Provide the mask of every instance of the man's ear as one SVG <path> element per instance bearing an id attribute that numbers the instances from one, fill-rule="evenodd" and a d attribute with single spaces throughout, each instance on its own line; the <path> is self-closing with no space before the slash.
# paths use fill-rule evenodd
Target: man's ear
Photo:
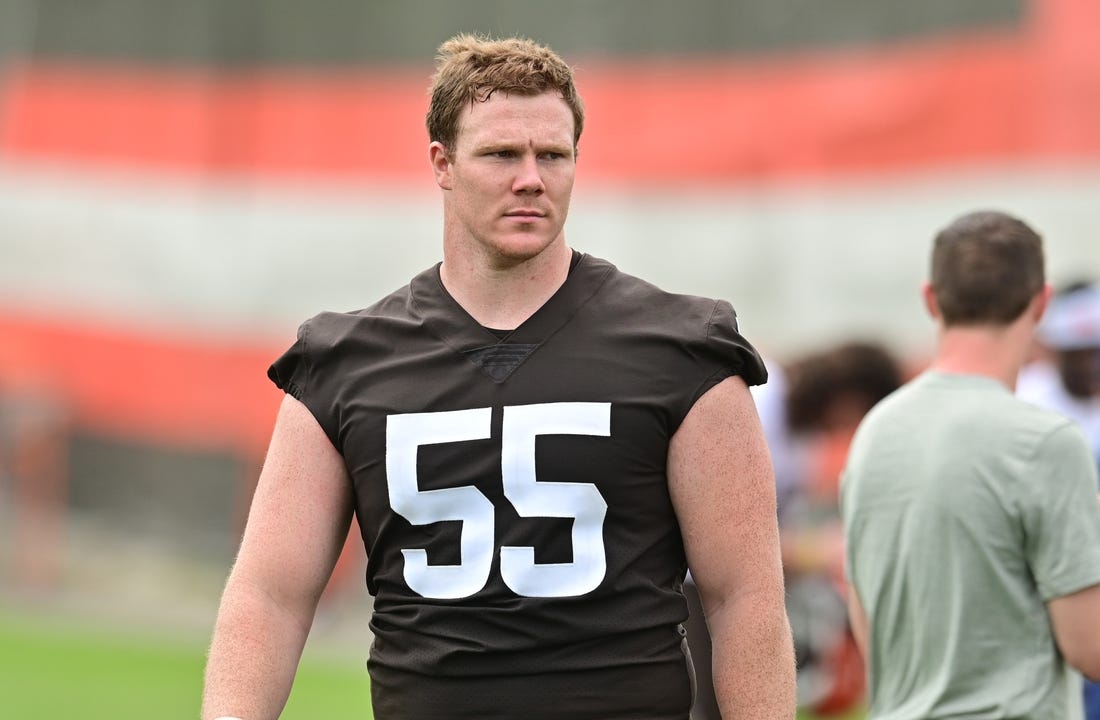
<path id="1" fill-rule="evenodd" d="M 923 300 L 926 310 L 932 318 L 938 320 L 940 317 L 940 312 L 934 291 L 930 282 L 926 281 L 922 283 L 921 292 Z"/>
<path id="2" fill-rule="evenodd" d="M 452 165 L 449 154 L 446 147 L 441 143 L 437 141 L 433 141 L 429 146 L 429 157 L 433 172 L 437 185 L 445 190 L 452 190 L 452 180 L 451 173 Z"/>
<path id="3" fill-rule="evenodd" d="M 1033 322 L 1038 325 L 1049 305 L 1054 290 L 1050 284 L 1044 284 L 1043 288 L 1036 295 L 1032 301 L 1030 310 L 1033 314 Z"/>

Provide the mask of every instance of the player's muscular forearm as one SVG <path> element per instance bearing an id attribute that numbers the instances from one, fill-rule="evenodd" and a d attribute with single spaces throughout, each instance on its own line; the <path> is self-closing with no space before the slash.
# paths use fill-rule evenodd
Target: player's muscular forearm
<path id="1" fill-rule="evenodd" d="M 708 616 L 713 638 L 713 665 L 714 685 L 723 719 L 790 720 L 796 715 L 795 664 L 791 633 L 784 607 L 762 592 L 746 592 L 730 602 L 724 604 Z"/>
<path id="2" fill-rule="evenodd" d="M 321 594 L 347 535 L 351 517 L 351 491 L 342 460 L 310 413 L 301 403 L 287 396 L 281 406 L 270 448 L 256 490 L 238 556 L 223 597 L 208 660 L 203 710 L 205 720 L 223 716 L 237 716 L 248 720 L 276 719 L 288 697 L 295 671 Z"/>
<path id="3" fill-rule="evenodd" d="M 294 675 L 308 632 L 309 618 L 300 618 L 255 587 L 231 579 L 222 602 L 207 665 L 202 711 L 202 719 L 207 720 L 222 717 L 238 717 L 250 720 L 275 720 L 281 712 L 289 695 Z"/>

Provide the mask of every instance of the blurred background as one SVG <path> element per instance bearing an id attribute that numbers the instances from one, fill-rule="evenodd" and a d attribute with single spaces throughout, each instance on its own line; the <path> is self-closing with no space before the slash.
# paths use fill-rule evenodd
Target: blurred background
<path id="1" fill-rule="evenodd" d="M 874 346 L 905 376 L 919 368 L 934 339 L 918 299 L 931 236 L 956 215 L 984 206 L 1024 217 L 1046 237 L 1051 281 L 1100 276 L 1100 55 L 1094 45 L 1100 7 L 1094 0 L 559 0 L 553 4 L 491 0 L 233 0 L 0 0 L 0 666 L 0 693 L 13 717 L 62 717 L 70 700 L 87 717 L 121 717 L 156 700 L 158 717 L 196 717 L 204 648 L 281 395 L 265 377 L 267 365 L 292 342 L 298 323 L 322 309 L 357 310 L 440 259 L 441 203 L 429 171 L 423 120 L 435 48 L 456 31 L 528 36 L 552 46 L 574 65 L 588 114 L 567 236 L 571 245 L 675 291 L 725 297 L 737 307 L 743 332 L 762 348 L 778 372 L 761 405 L 785 406 L 785 370 L 797 381 L 826 354 L 853 341 Z M 350 687 L 352 708 L 365 707 L 362 665 L 369 639 L 361 553 L 352 543 L 341 562 L 306 653 L 319 698 Z M 799 680 L 807 712 L 834 713 L 859 708 L 859 681 L 814 676 L 810 652 Z M 776 466 L 828 509 L 839 445 L 807 462 L 805 442 Z M 117 671 L 90 647 L 97 642 L 143 655 Z M 815 622 L 836 608 L 810 591 L 807 638 L 822 634 Z M 287 717 L 318 717 L 324 713 L 296 688 Z M 796 557 L 830 554 L 834 537 L 803 538 Z M 177 668 L 174 680 L 137 677 L 160 661 Z M 831 417 L 794 428 L 797 435 L 836 429 Z M 86 687 L 64 674 L 67 657 Z"/>

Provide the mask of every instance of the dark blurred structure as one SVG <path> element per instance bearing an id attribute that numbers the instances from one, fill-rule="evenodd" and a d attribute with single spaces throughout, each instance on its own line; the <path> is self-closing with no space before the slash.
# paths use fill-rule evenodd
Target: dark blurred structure
<path id="1" fill-rule="evenodd" d="M 362 2 L 351 0 L 318 0 L 307 7 L 292 0 L 194 0 L 185 4 L 166 0 L 5 0 L 0 5 L 0 53 L 114 62 L 229 67 L 338 67 L 425 63 L 441 41 L 461 28 L 499 35 L 536 35 L 566 56 L 669 57 L 778 53 L 905 39 L 974 28 L 1011 27 L 1021 22 L 1028 6 L 1024 0 L 926 0 L 917 6 L 897 0 L 835 0 L 826 6 L 812 0 L 761 2 L 754 0 L 682 0 L 674 6 L 660 0 L 562 0 L 552 5 L 519 5 L 503 0 L 430 0 Z"/>
<path id="2" fill-rule="evenodd" d="M 79 549 L 80 538 L 69 537 L 70 517 L 88 518 L 124 538 L 181 555 L 228 563 L 236 549 L 236 538 L 260 463 L 277 399 L 264 388 L 265 350 L 216 345 L 180 338 L 155 338 L 115 329 L 81 327 L 70 323 L 0 320 L 0 481 L 11 530 L 6 540 L 15 585 L 49 586 L 63 584 L 64 553 Z"/>

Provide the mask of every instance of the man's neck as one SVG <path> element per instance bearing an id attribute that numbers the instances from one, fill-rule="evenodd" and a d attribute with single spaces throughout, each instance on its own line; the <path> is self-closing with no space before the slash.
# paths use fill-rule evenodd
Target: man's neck
<path id="1" fill-rule="evenodd" d="M 503 330 L 515 329 L 537 311 L 562 286 L 568 274 L 572 253 L 562 237 L 535 257 L 513 263 L 493 261 L 487 258 L 445 252 L 440 274 L 443 285 L 456 301 L 478 322 L 485 327 Z"/>
<path id="2" fill-rule="evenodd" d="M 1033 330 L 1032 326 L 1019 322 L 1005 327 L 975 326 L 954 326 L 941 329 L 937 350 L 930 369 L 948 373 L 979 375 L 995 379 L 1014 392 L 1018 373 L 1026 358 Z"/>

